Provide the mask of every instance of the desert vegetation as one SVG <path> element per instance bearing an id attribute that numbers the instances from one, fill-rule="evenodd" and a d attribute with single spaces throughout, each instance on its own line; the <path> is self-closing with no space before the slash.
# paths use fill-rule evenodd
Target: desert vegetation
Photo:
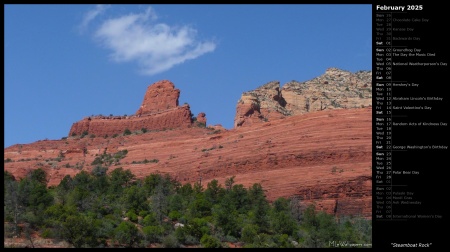
<path id="1" fill-rule="evenodd" d="M 28 175 L 19 180 L 5 170 L 4 175 L 4 238 L 19 237 L 26 237 L 31 245 L 36 237 L 51 239 L 56 242 L 64 241 L 71 247 L 197 247 L 216 248 L 233 246 L 249 248 L 272 247 L 279 248 L 328 247 L 332 245 L 332 241 L 345 241 L 350 244 L 371 244 L 372 221 L 354 216 L 335 216 L 316 210 L 314 205 L 302 207 L 300 198 L 279 198 L 272 202 L 267 200 L 261 185 L 256 183 L 247 188 L 234 182 L 234 177 L 227 178 L 223 186 L 215 179 L 205 185 L 200 182 L 192 184 L 182 184 L 165 174 L 154 173 L 142 179 L 137 179 L 130 171 L 119 167 L 112 170 L 102 164 L 108 163 L 103 159 L 91 172 L 82 171 L 71 178 L 68 174 L 57 186 L 47 187 L 47 173 L 40 168 L 30 171 Z M 126 153 L 115 153 L 121 157 Z"/>

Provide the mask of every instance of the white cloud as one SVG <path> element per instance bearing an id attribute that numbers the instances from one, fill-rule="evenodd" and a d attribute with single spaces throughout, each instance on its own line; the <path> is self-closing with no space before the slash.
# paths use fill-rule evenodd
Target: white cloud
<path id="1" fill-rule="evenodd" d="M 82 32 L 86 29 L 90 22 L 94 19 L 99 15 L 103 13 L 106 9 L 110 7 L 110 5 L 103 5 L 99 4 L 95 6 L 95 8 L 87 12 L 83 17 L 83 19 L 80 25 L 79 26 L 80 32 Z"/>
<path id="2" fill-rule="evenodd" d="M 108 19 L 102 23 L 95 33 L 95 38 L 105 47 L 112 50 L 111 59 L 117 62 L 137 61 L 141 74 L 152 75 L 165 71 L 188 60 L 194 59 L 206 53 L 214 51 L 216 46 L 214 42 L 201 42 L 196 39 L 197 31 L 189 26 L 173 27 L 163 23 L 156 23 L 157 18 L 156 14 L 150 6 L 144 13 L 134 14 L 130 14 L 115 18 Z"/>

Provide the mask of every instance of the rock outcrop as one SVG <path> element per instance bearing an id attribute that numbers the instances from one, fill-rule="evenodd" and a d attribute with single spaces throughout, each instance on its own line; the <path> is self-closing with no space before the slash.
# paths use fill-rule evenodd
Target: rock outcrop
<path id="1" fill-rule="evenodd" d="M 235 118 L 235 127 L 242 126 L 250 126 L 255 123 L 262 122 L 266 122 L 272 119 L 279 119 L 286 115 L 291 115 L 291 112 L 285 109 L 286 102 L 282 95 L 280 88 L 280 82 L 276 81 L 272 81 L 252 91 L 243 93 L 240 100 L 238 101 L 237 110 Z"/>
<path id="2" fill-rule="evenodd" d="M 173 83 L 167 80 L 163 80 L 153 84 L 148 87 L 143 100 L 142 104 L 138 110 L 137 109 L 136 115 L 152 114 L 164 111 L 178 107 L 178 101 L 180 93 L 180 89 L 176 89 Z"/>
<path id="3" fill-rule="evenodd" d="M 206 118 L 206 114 L 202 112 L 198 114 L 196 118 L 197 118 L 197 122 L 198 122 L 206 126 L 207 121 Z"/>
<path id="4" fill-rule="evenodd" d="M 21 179 L 32 169 L 42 168 L 47 172 L 48 186 L 58 185 L 65 175 L 74 176 L 81 171 L 91 172 L 96 166 L 92 164 L 98 154 L 107 153 L 112 154 L 127 149 L 127 155 L 117 163 L 107 168 L 109 173 L 119 167 L 128 169 L 140 179 L 154 173 L 169 174 L 181 183 L 201 182 L 204 186 L 215 178 L 223 185 L 226 179 L 235 176 L 234 181 L 247 187 L 260 182 L 270 202 L 280 197 L 298 197 L 303 205 L 314 203 L 318 209 L 338 215 L 357 215 L 371 218 L 372 208 L 372 117 L 370 72 L 351 73 L 333 68 L 327 70 L 324 75 L 304 83 L 290 82 L 280 89 L 280 82 L 270 82 L 252 91 L 244 93 L 237 107 L 236 128 L 228 131 L 220 125 L 206 127 L 206 115 L 199 112 L 195 121 L 188 105 L 178 106 L 179 91 L 168 81 L 157 82 L 148 88 L 142 105 L 135 115 L 127 117 L 96 117 L 86 118 L 74 124 L 70 132 L 79 135 L 86 131 L 95 137 L 69 137 L 59 140 L 44 140 L 29 144 L 17 144 L 4 149 L 4 170 Z M 143 128 L 149 131 L 128 135 L 121 134 L 126 129 L 133 131 Z M 142 162 L 145 160 L 158 160 L 158 162 Z"/>
<path id="5" fill-rule="evenodd" d="M 79 135 L 86 131 L 90 135 L 92 134 L 96 136 L 112 136 L 116 134 L 123 134 L 126 129 L 130 130 L 131 132 L 138 131 L 144 128 L 148 130 L 160 130 L 191 126 L 191 113 L 189 105 L 185 104 L 185 105 L 156 113 L 142 115 L 142 116 L 135 115 L 129 116 L 111 116 L 113 117 L 101 116 L 87 117 L 80 121 L 73 124 L 68 136 Z"/>
<path id="6" fill-rule="evenodd" d="M 175 88 L 174 84 L 167 80 L 163 80 L 150 85 L 147 89 L 142 104 L 135 115 L 127 116 L 98 116 L 86 117 L 82 120 L 74 123 L 69 132 L 69 136 L 78 135 L 85 133 L 92 134 L 96 136 L 112 136 L 116 134 L 122 134 L 127 129 L 132 132 L 144 129 L 149 130 L 160 130 L 177 128 L 182 127 L 188 127 L 192 125 L 192 114 L 188 103 L 178 107 L 178 102 L 180 90 Z M 203 112 L 202 120 L 206 123 L 206 118 Z"/>
<path id="7" fill-rule="evenodd" d="M 250 126 L 255 123 L 259 123 L 294 115 L 330 109 L 342 109 L 368 107 L 372 105 L 372 75 L 371 71 L 360 71 L 353 73 L 335 68 L 329 68 L 323 75 L 305 82 L 292 81 L 285 84 L 280 90 L 280 82 L 274 81 L 268 83 L 254 90 L 243 93 L 237 105 L 237 110 L 234 122 L 234 127 L 246 126 Z"/>

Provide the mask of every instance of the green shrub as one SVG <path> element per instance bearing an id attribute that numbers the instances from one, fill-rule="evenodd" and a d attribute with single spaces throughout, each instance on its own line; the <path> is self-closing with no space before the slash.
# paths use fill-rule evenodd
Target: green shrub
<path id="1" fill-rule="evenodd" d="M 139 211 L 138 215 L 139 213 L 139 216 L 143 217 L 147 216 L 148 212 L 149 211 L 144 210 L 140 210 L 142 211 Z"/>
<path id="2" fill-rule="evenodd" d="M 100 157 L 96 157 L 92 163 L 90 164 L 93 165 L 101 165 L 103 163 L 101 155 Z"/>
<path id="3" fill-rule="evenodd" d="M 166 248 L 178 248 L 179 246 L 179 244 L 177 238 L 172 234 L 170 234 L 163 238 L 162 243 L 163 247 Z"/>
<path id="4" fill-rule="evenodd" d="M 161 240 L 162 236 L 164 232 L 164 230 L 162 226 L 147 226 L 142 229 L 142 230 L 147 241 L 153 243 L 162 241 Z"/>
<path id="5" fill-rule="evenodd" d="M 155 213 L 153 212 L 145 216 L 144 220 L 143 218 L 143 223 L 141 223 L 145 226 L 149 226 L 158 224 L 157 223 L 157 219 L 156 221 Z"/>
<path id="6" fill-rule="evenodd" d="M 252 224 L 248 224 L 243 227 L 241 236 L 241 240 L 247 243 L 253 243 L 255 238 L 258 233 L 258 226 Z"/>
<path id="7" fill-rule="evenodd" d="M 136 217 L 138 217 L 135 212 L 134 210 L 129 210 L 126 215 L 129 219 L 129 220 L 133 222 L 137 222 L 138 218 Z"/>
<path id="8" fill-rule="evenodd" d="M 219 239 L 213 236 L 211 236 L 207 234 L 206 234 L 201 238 L 200 242 L 202 246 L 202 247 L 207 248 L 222 248 L 222 245 Z"/>
<path id="9" fill-rule="evenodd" d="M 123 135 L 131 135 L 132 133 L 129 129 L 125 129 Z"/>
<path id="10" fill-rule="evenodd" d="M 173 210 L 175 211 L 171 211 L 168 216 L 170 218 L 168 219 L 175 220 L 175 221 L 182 217 L 181 213 L 177 212 L 179 211 Z"/>
<path id="11" fill-rule="evenodd" d="M 122 150 L 115 153 L 114 156 L 115 159 L 121 159 L 125 157 L 128 152 L 126 149 L 124 150 Z"/>
<path id="12" fill-rule="evenodd" d="M 206 123 L 202 122 L 200 122 L 196 121 L 196 126 L 202 128 L 206 128 Z"/>
<path id="13" fill-rule="evenodd" d="M 234 243 L 238 242 L 238 239 L 235 237 L 230 235 L 226 235 L 224 238 L 225 241 Z"/>

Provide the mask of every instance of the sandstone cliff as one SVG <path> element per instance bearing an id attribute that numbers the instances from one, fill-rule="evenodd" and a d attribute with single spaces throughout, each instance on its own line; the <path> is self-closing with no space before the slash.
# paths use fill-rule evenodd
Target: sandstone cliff
<path id="1" fill-rule="evenodd" d="M 298 196 L 304 204 L 316 203 L 318 208 L 339 215 L 353 214 L 370 217 L 372 208 L 372 130 L 372 108 L 368 108 L 327 110 L 292 116 L 283 119 L 225 131 L 218 131 L 209 128 L 193 127 L 106 138 L 100 137 L 69 138 L 62 140 L 39 141 L 31 144 L 10 146 L 4 150 L 4 158 L 12 160 L 4 163 L 4 168 L 18 178 L 23 177 L 31 169 L 42 168 L 48 173 L 49 185 L 57 185 L 65 175 L 73 176 L 82 170 L 90 172 L 95 166 L 91 164 L 97 156 L 105 152 L 113 154 L 121 150 L 128 150 L 127 156 L 116 165 L 110 166 L 108 172 L 119 167 L 129 169 L 140 179 L 152 173 L 168 173 L 182 183 L 201 181 L 204 186 L 213 179 L 217 179 L 223 185 L 227 177 L 236 176 L 235 181 L 247 187 L 255 183 L 261 183 L 270 201 L 280 197 Z M 145 160 L 159 160 L 154 163 L 141 163 Z"/>
<path id="2" fill-rule="evenodd" d="M 116 134 L 122 134 L 127 129 L 131 131 L 138 131 L 142 129 L 151 130 L 160 130 L 187 127 L 191 126 L 193 122 L 192 115 L 189 105 L 178 106 L 178 102 L 180 90 L 175 88 L 174 84 L 167 80 L 163 80 L 150 85 L 147 89 L 142 104 L 135 114 L 130 116 L 98 116 L 86 117 L 80 121 L 74 123 L 69 132 L 69 136 L 80 135 L 84 133 L 92 134 L 96 136 L 112 136 Z M 200 119 L 206 126 L 206 118 L 204 113 L 199 113 Z"/>
<path id="3" fill-rule="evenodd" d="M 304 83 L 292 82 L 280 89 L 280 82 L 271 82 L 245 94 L 238 105 L 237 126 L 247 126 L 228 130 L 219 125 L 206 127 L 206 115 L 200 112 L 194 120 L 188 105 L 178 106 L 179 91 L 168 81 L 158 82 L 148 87 L 143 103 L 135 115 L 127 117 L 96 117 L 86 118 L 74 124 L 70 132 L 78 136 L 57 140 L 45 140 L 23 145 L 17 144 L 4 149 L 4 170 L 10 172 L 17 178 L 22 178 L 32 169 L 42 168 L 48 173 L 48 186 L 59 184 L 66 174 L 73 176 L 83 170 L 89 172 L 96 166 L 91 163 L 102 153 L 112 154 L 127 149 L 127 156 L 108 167 L 108 173 L 119 167 L 128 169 L 140 179 L 152 173 L 168 173 L 182 183 L 201 182 L 204 186 L 215 178 L 224 186 L 225 179 L 235 176 L 235 182 L 247 187 L 259 182 L 263 187 L 269 200 L 274 200 L 279 197 L 298 197 L 303 204 L 315 203 L 318 209 L 339 215 L 358 215 L 370 218 L 372 211 L 372 112 L 370 94 L 371 83 L 366 81 L 371 77 L 371 72 L 358 72 L 354 74 L 336 69 L 328 69 L 324 75 Z M 126 129 L 133 131 L 148 128 L 147 132 L 141 132 L 128 135 L 121 134 Z M 80 137 L 84 131 L 96 136 L 92 137 Z"/>
<path id="4" fill-rule="evenodd" d="M 372 73 L 369 71 L 360 71 L 353 73 L 335 68 L 329 68 L 323 75 L 305 82 L 292 81 L 285 84 L 280 90 L 280 81 L 273 81 L 265 84 L 254 90 L 243 93 L 237 105 L 237 110 L 234 122 L 234 127 L 247 126 L 257 123 L 265 122 L 294 115 L 330 109 L 342 109 L 368 107 L 372 105 Z"/>

